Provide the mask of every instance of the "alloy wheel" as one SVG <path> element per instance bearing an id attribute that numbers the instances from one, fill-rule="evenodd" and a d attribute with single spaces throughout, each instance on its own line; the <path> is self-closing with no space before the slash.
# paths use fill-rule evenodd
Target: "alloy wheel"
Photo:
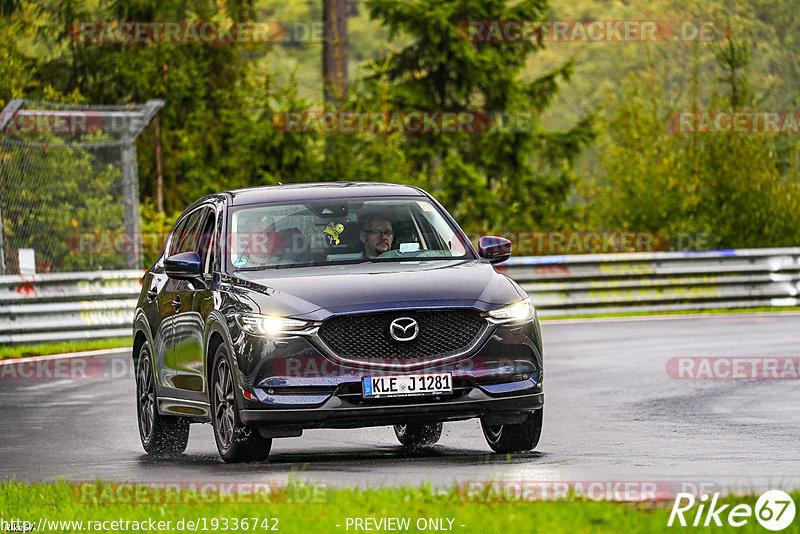
<path id="1" fill-rule="evenodd" d="M 233 383 L 227 362 L 224 358 L 219 360 L 216 370 L 214 388 L 215 404 L 214 409 L 215 425 L 215 429 L 221 445 L 226 449 L 230 448 L 234 439 L 235 420 L 234 417 L 234 396 Z"/>
<path id="2" fill-rule="evenodd" d="M 152 368 L 149 355 L 145 355 L 141 361 L 138 377 L 139 423 L 141 434 L 144 439 L 149 441 L 152 436 L 155 416 L 155 395 Z"/>

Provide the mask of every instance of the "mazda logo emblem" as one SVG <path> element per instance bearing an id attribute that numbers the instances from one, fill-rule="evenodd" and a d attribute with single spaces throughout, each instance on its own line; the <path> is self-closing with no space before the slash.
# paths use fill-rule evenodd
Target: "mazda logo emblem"
<path id="1" fill-rule="evenodd" d="M 394 320 L 390 323 L 389 330 L 390 335 L 393 339 L 401 342 L 414 340 L 418 336 L 419 330 L 418 322 L 414 319 L 409 317 L 401 317 Z"/>

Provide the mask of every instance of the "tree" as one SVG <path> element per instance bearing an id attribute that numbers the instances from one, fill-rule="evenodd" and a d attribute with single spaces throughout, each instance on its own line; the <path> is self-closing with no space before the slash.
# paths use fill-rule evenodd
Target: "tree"
<path id="1" fill-rule="evenodd" d="M 573 181 L 570 162 L 593 137 L 590 117 L 585 117 L 567 131 L 549 132 L 542 128 L 539 118 L 557 92 L 559 81 L 570 79 L 571 64 L 567 63 L 531 81 L 522 80 L 521 73 L 531 56 L 544 48 L 539 41 L 493 42 L 470 42 L 461 29 L 467 20 L 542 20 L 548 7 L 545 0 L 510 2 L 502 0 L 421 0 L 417 2 L 398 2 L 391 0 L 366 0 L 371 17 L 389 27 L 391 39 L 404 34 L 411 37 L 412 43 L 386 58 L 385 80 L 389 91 L 381 91 L 380 82 L 384 73 L 374 71 L 371 79 L 373 97 L 364 102 L 373 109 L 439 111 L 467 111 L 483 113 L 528 114 L 523 128 L 494 127 L 486 133 L 435 133 L 408 135 L 403 138 L 404 151 L 411 166 L 418 170 L 422 185 L 440 198 L 469 229 L 555 227 L 563 225 L 567 215 L 564 203 Z"/>
<path id="2" fill-rule="evenodd" d="M 704 241 L 722 248 L 733 248 L 795 245 L 800 238 L 800 186 L 781 175 L 774 150 L 775 138 L 761 133 L 679 133 L 668 130 L 668 120 L 671 113 L 687 109 L 726 110 L 752 109 L 754 94 L 748 81 L 750 49 L 748 41 L 729 19 L 723 17 L 726 30 L 712 48 L 718 63 L 718 70 L 710 72 L 695 70 L 690 95 L 698 95 L 697 85 L 712 87 L 711 98 L 705 103 L 687 100 L 672 106 L 665 94 L 663 81 L 652 67 L 641 76 L 625 78 L 623 85 L 628 88 L 619 99 L 612 93 L 607 107 L 614 111 L 600 123 L 606 133 L 601 140 L 604 175 L 597 177 L 589 189 L 594 192 L 586 212 L 593 224 L 602 228 L 665 232 L 708 232 L 713 237 Z"/>
<path id="3" fill-rule="evenodd" d="M 312 137 L 286 135 L 275 131 L 272 125 L 273 109 L 297 104 L 296 91 L 280 91 L 271 86 L 269 72 L 262 75 L 248 58 L 251 51 L 265 45 L 234 42 L 179 44 L 158 42 L 134 44 L 82 43 L 71 39 L 67 29 L 80 20 L 143 21 L 249 21 L 255 18 L 252 2 L 245 0 L 222 2 L 211 0 L 187 3 L 180 0 L 129 2 L 117 0 L 93 9 L 68 1 L 52 7 L 55 22 L 50 30 L 66 51 L 46 62 L 37 74 L 63 91 L 79 90 L 82 97 L 94 104 L 119 104 L 161 98 L 167 102 L 160 114 L 161 121 L 165 208 L 168 213 L 181 210 L 200 195 L 222 190 L 294 180 L 299 173 L 305 178 L 315 159 Z M 141 196 L 145 200 L 155 197 L 156 181 L 154 136 L 147 130 L 138 141 Z"/>
<path id="4" fill-rule="evenodd" d="M 95 270 L 99 268 L 121 268 L 125 266 L 125 254 L 114 248 L 114 238 L 124 232 L 124 205 L 114 200 L 114 184 L 119 184 L 122 175 L 119 167 L 110 164 L 96 151 L 80 146 L 70 146 L 61 136 L 50 134 L 26 135 L 22 140 L 27 144 L 4 144 L 0 153 L 0 204 L 2 208 L 4 245 L 7 250 L 26 248 L 36 249 L 37 272 Z M 12 252 L 6 259 L 8 268 L 15 270 L 16 258 Z"/>

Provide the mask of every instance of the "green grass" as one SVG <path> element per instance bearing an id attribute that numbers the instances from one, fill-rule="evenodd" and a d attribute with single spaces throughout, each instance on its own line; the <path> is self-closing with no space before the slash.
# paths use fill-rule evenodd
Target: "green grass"
<path id="1" fill-rule="evenodd" d="M 80 340 L 28 345 L 4 345 L 0 346 L 0 359 L 47 355 L 103 349 L 125 347 L 132 347 L 132 337 L 124 337 L 122 338 L 111 338 L 91 340 Z"/>
<path id="2" fill-rule="evenodd" d="M 201 497 L 195 492 L 173 493 L 171 499 L 163 498 L 166 493 L 103 491 L 104 484 L 98 481 L 90 492 L 63 482 L 51 484 L 4 483 L 0 485 L 0 515 L 3 519 L 16 518 L 38 524 L 40 518 L 52 520 L 102 521 L 111 520 L 144 521 L 149 519 L 172 522 L 165 531 L 177 531 L 176 526 L 179 520 L 203 521 L 210 532 L 223 530 L 223 518 L 227 518 L 230 532 L 233 518 L 257 518 L 258 527 L 254 529 L 250 519 L 248 531 L 266 532 L 261 526 L 265 518 L 270 518 L 269 527 L 277 523 L 278 531 L 288 533 L 318 533 L 355 532 L 353 526 L 347 529 L 347 518 L 410 518 L 410 532 L 417 532 L 416 521 L 420 518 L 452 518 L 453 532 L 513 534 L 526 532 L 557 533 L 647 533 L 692 530 L 666 526 L 672 502 L 634 504 L 605 502 L 583 502 L 578 499 L 570 502 L 482 503 L 467 502 L 457 488 L 440 493 L 427 486 L 367 490 L 318 488 L 315 494 L 310 487 L 292 483 L 284 490 L 270 493 L 275 497 L 268 502 L 229 502 L 221 503 L 214 493 Z M 766 532 L 752 516 L 743 528 L 715 527 L 714 532 Z M 757 496 L 727 497 L 724 502 L 755 504 Z M 800 521 L 796 520 L 782 533 L 800 532 Z M 126 499 L 130 498 L 135 502 L 117 503 L 114 492 Z M 58 531 L 77 532 L 74 524 L 72 529 L 62 526 Z M 800 503 L 800 491 L 791 494 L 796 503 Z M 264 470 L 266 480 L 269 472 L 268 466 L 258 466 Z M 309 495 L 316 495 L 315 502 L 310 502 Z M 203 532 L 202 523 L 197 531 Z M 695 517 L 687 514 L 690 521 Z"/>

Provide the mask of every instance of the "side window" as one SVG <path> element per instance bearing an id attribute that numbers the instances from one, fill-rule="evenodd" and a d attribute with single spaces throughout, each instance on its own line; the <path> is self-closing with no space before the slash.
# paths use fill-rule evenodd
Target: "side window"
<path id="1" fill-rule="evenodd" d="M 175 227 L 170 237 L 169 247 L 167 251 L 166 256 L 170 256 L 175 254 L 182 237 L 184 235 L 184 231 L 188 219 L 184 217 Z"/>
<path id="2" fill-rule="evenodd" d="M 197 244 L 200 224 L 206 209 L 198 209 L 187 218 L 187 223 L 180 233 L 175 234 L 177 239 L 175 250 L 173 254 L 193 251 L 197 251 Z"/>
<path id="3" fill-rule="evenodd" d="M 200 226 L 200 233 L 198 237 L 198 246 L 197 250 L 203 261 L 203 273 L 211 273 L 213 269 L 213 259 L 216 252 L 216 244 L 217 242 L 215 229 L 216 221 L 214 209 L 208 208 L 206 210 Z"/>

